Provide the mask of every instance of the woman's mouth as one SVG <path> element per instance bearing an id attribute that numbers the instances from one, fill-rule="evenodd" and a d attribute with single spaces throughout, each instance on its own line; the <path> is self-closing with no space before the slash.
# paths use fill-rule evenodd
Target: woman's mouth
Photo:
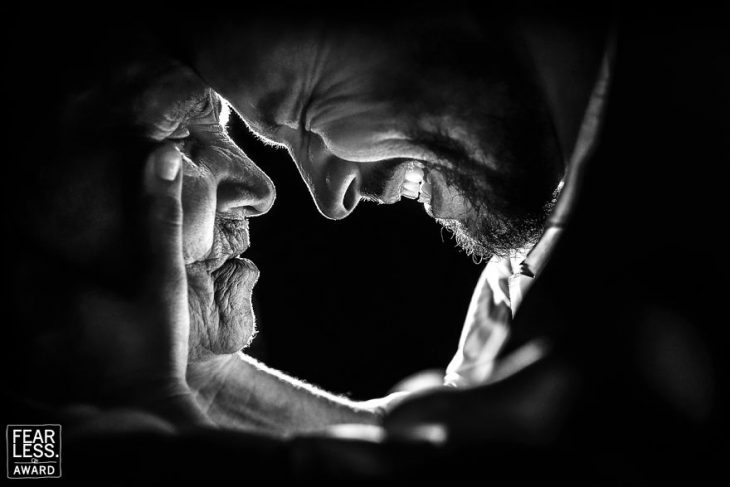
<path id="1" fill-rule="evenodd" d="M 243 258 L 239 256 L 228 259 L 215 271 L 212 274 L 217 281 L 223 278 L 227 281 L 231 279 L 243 279 L 247 281 L 246 284 L 252 286 L 258 279 L 259 271 L 256 265 L 251 260 Z"/>

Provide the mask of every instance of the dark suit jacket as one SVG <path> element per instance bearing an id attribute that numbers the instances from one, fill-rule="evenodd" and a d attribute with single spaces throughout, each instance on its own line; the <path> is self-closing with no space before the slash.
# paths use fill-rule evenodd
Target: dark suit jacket
<path id="1" fill-rule="evenodd" d="M 726 299 L 720 294 L 724 271 L 725 182 L 722 174 L 729 161 L 730 125 L 727 120 L 730 51 L 725 30 L 709 12 L 647 12 L 635 17 L 627 10 L 621 21 L 614 80 L 599 146 L 586 170 L 573 216 L 548 266 L 530 289 L 514 322 L 514 335 L 505 353 L 532 337 L 547 334 L 556 345 L 553 356 L 567 362 L 581 377 L 578 396 L 555 447 L 566 453 L 561 464 L 568 471 L 578 466 L 600 479 L 652 484 L 660 477 L 671 480 L 704 478 L 727 454 L 727 378 Z"/>

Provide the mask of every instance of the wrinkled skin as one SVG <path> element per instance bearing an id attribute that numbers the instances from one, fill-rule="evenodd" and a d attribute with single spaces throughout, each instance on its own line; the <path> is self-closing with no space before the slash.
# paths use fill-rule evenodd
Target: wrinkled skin
<path id="1" fill-rule="evenodd" d="M 220 39 L 197 47 L 196 69 L 235 106 L 252 130 L 270 142 L 287 147 L 323 216 L 340 220 L 352 212 L 361 199 L 390 204 L 399 201 L 407 163 L 413 160 L 423 164 L 432 184 L 432 197 L 425 203 L 426 211 L 462 235 L 465 247 L 486 257 L 492 253 L 505 253 L 534 242 L 549 211 L 564 168 L 560 146 L 546 102 L 534 77 L 522 41 L 505 33 L 497 18 L 489 28 L 479 27 L 470 18 L 458 15 L 438 23 L 417 19 L 352 26 L 335 22 L 316 24 L 265 21 L 216 33 Z"/>
<path id="2" fill-rule="evenodd" d="M 252 262 L 236 258 L 249 247 L 248 218 L 265 213 L 274 202 L 274 185 L 227 136 L 224 124 L 220 119 L 221 111 L 226 111 L 217 95 L 205 87 L 192 72 L 178 66 L 162 78 L 155 80 L 140 98 L 138 105 L 146 108 L 139 117 L 150 130 L 149 137 L 159 140 L 178 140 L 184 154 L 183 181 L 184 238 L 183 251 L 187 273 L 191 325 L 190 358 L 194 360 L 214 354 L 232 353 L 245 347 L 254 335 L 255 321 L 251 301 L 252 289 L 258 277 L 258 270 Z"/>
<path id="3" fill-rule="evenodd" d="M 46 98 L 31 98 L 25 113 L 44 111 L 44 139 L 26 129 L 15 136 L 16 147 L 36 149 L 29 163 L 10 165 L 20 203 L 11 215 L 15 245 L 11 265 L 13 310 L 8 343 L 19 344 L 2 357 L 14 372 L 8 389 L 13 397 L 36 402 L 19 406 L 23 411 L 52 404 L 52 417 L 94 429 L 96 418 L 118 408 L 131 407 L 153 415 L 117 411 L 102 421 L 101 428 L 167 427 L 158 418 L 186 426 L 213 421 L 220 425 L 282 434 L 319 429 L 334 423 L 375 422 L 381 414 L 380 404 L 357 404 L 272 370 L 238 352 L 248 344 L 256 330 L 250 295 L 259 273 L 251 262 L 236 258 L 249 247 L 248 218 L 267 212 L 274 200 L 274 188 L 270 181 L 225 134 L 226 105 L 187 67 L 140 46 L 123 44 L 122 53 L 101 49 L 105 56 L 92 59 L 84 39 L 76 63 L 64 68 L 69 78 L 47 90 Z M 170 158 L 172 146 L 180 153 L 181 171 L 174 184 L 149 184 L 149 168 Z M 17 363 L 28 365 L 17 371 Z"/>
<path id="4" fill-rule="evenodd" d="M 58 121 L 61 132 L 52 158 L 41 155 L 35 165 L 18 166 L 19 180 L 31 187 L 36 196 L 32 204 L 21 207 L 15 233 L 21 237 L 19 249 L 33 256 L 25 259 L 19 253 L 15 292 L 19 309 L 34 309 L 38 312 L 19 315 L 18 340 L 29 345 L 24 353 L 39 375 L 58 378 L 48 380 L 53 386 L 30 394 L 70 395 L 73 381 L 84 395 L 94 396 L 93 386 L 108 380 L 95 364 L 114 360 L 100 356 L 93 343 L 81 341 L 84 308 L 78 298 L 89 289 L 101 289 L 125 296 L 135 296 L 142 292 L 146 269 L 154 263 L 146 260 L 144 249 L 145 229 L 139 216 L 144 203 L 141 169 L 150 151 L 162 143 L 174 143 L 183 152 L 183 255 L 187 276 L 190 322 L 189 357 L 194 360 L 239 350 L 246 346 L 256 330 L 250 295 L 259 273 L 251 262 L 237 258 L 249 245 L 248 218 L 268 212 L 276 195 L 272 183 L 229 138 L 220 119 L 221 101 L 190 69 L 168 60 L 155 57 L 113 66 L 104 83 L 91 81 L 86 89 L 63 98 Z M 69 383 L 68 389 L 51 390 L 62 383 Z M 20 381 L 19 390 L 26 386 Z"/>
<path id="5" fill-rule="evenodd" d="M 177 67 L 153 83 L 140 98 L 138 105 L 144 109 L 138 117 L 146 127 L 150 127 L 149 136 L 157 140 L 178 140 L 184 154 L 183 181 L 184 238 L 183 251 L 187 273 L 191 325 L 190 358 L 197 359 L 213 354 L 233 353 L 245 347 L 254 334 L 255 322 L 251 301 L 252 289 L 258 277 L 258 270 L 249 260 L 235 259 L 249 247 L 248 218 L 265 213 L 274 202 L 274 185 L 227 136 L 224 124 L 220 119 L 221 111 L 227 110 L 217 96 L 203 85 L 191 71 Z"/>
<path id="6" fill-rule="evenodd" d="M 228 110 L 217 95 L 203 85 L 192 72 L 180 66 L 174 66 L 169 72 L 153 80 L 135 104 L 137 121 L 152 139 L 177 141 L 184 155 L 183 178 L 184 241 L 183 252 L 187 272 L 191 325 L 190 358 L 194 360 L 214 354 L 232 353 L 246 347 L 256 330 L 251 301 L 252 289 L 258 277 L 258 270 L 252 262 L 236 258 L 249 247 L 248 218 L 267 212 L 274 200 L 274 187 L 270 180 L 235 144 L 227 135 L 220 114 Z"/>

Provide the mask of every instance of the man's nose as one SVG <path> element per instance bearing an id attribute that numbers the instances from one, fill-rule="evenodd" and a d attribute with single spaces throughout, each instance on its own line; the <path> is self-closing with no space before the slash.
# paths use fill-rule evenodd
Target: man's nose
<path id="1" fill-rule="evenodd" d="M 309 188 L 318 209 L 325 217 L 337 220 L 345 218 L 355 209 L 361 198 L 359 189 L 360 183 L 360 170 L 358 164 L 338 158 L 331 153 L 319 137 L 313 136 L 306 151 L 292 154 L 302 176 Z"/>
<path id="2" fill-rule="evenodd" d="M 219 213 L 235 212 L 244 217 L 254 217 L 268 212 L 273 205 L 276 195 L 273 183 L 266 174 L 249 159 L 241 153 L 241 157 L 234 158 L 230 163 L 223 177 L 219 179 L 217 190 L 217 209 Z"/>

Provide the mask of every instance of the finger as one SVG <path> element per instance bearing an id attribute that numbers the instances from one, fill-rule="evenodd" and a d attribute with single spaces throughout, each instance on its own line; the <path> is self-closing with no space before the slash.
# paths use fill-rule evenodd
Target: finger
<path id="1" fill-rule="evenodd" d="M 165 144 L 152 152 L 148 158 L 145 170 L 145 188 L 149 199 L 148 214 L 148 242 L 150 255 L 154 258 L 153 262 L 166 272 L 171 272 L 173 276 L 165 276 L 169 278 L 174 277 L 175 273 L 179 272 L 182 261 L 182 237 L 183 215 L 181 198 L 182 178 L 182 155 L 174 145 Z"/>
<path id="2" fill-rule="evenodd" d="M 144 176 L 148 202 L 146 219 L 147 223 L 147 252 L 150 264 L 148 277 L 149 295 L 153 299 L 159 318 L 163 320 L 165 330 L 170 334 L 172 359 L 178 372 L 184 373 L 184 358 L 187 354 L 189 323 L 186 276 L 183 255 L 183 211 L 181 198 L 183 177 L 182 172 L 183 156 L 173 144 L 166 144 L 153 151 L 147 159 Z"/>
<path id="3" fill-rule="evenodd" d="M 529 366 L 502 381 L 482 386 L 460 389 L 441 390 L 416 396 L 395 407 L 390 415 L 386 416 L 383 423 L 387 431 L 397 437 L 410 436 L 423 425 L 429 426 L 438 425 L 445 430 L 450 442 L 466 442 L 490 439 L 505 439 L 532 442 L 544 441 L 554 433 L 562 420 L 561 411 L 565 410 L 572 397 L 571 390 L 576 386 L 575 377 L 564 367 L 549 361 L 543 361 Z"/>
<path id="4" fill-rule="evenodd" d="M 415 394 L 399 403 L 384 417 L 383 424 L 390 438 L 405 440 L 427 441 L 438 443 L 447 440 L 448 430 L 447 418 L 458 408 L 459 395 L 458 391 L 448 388 L 437 390 L 431 390 Z"/>

